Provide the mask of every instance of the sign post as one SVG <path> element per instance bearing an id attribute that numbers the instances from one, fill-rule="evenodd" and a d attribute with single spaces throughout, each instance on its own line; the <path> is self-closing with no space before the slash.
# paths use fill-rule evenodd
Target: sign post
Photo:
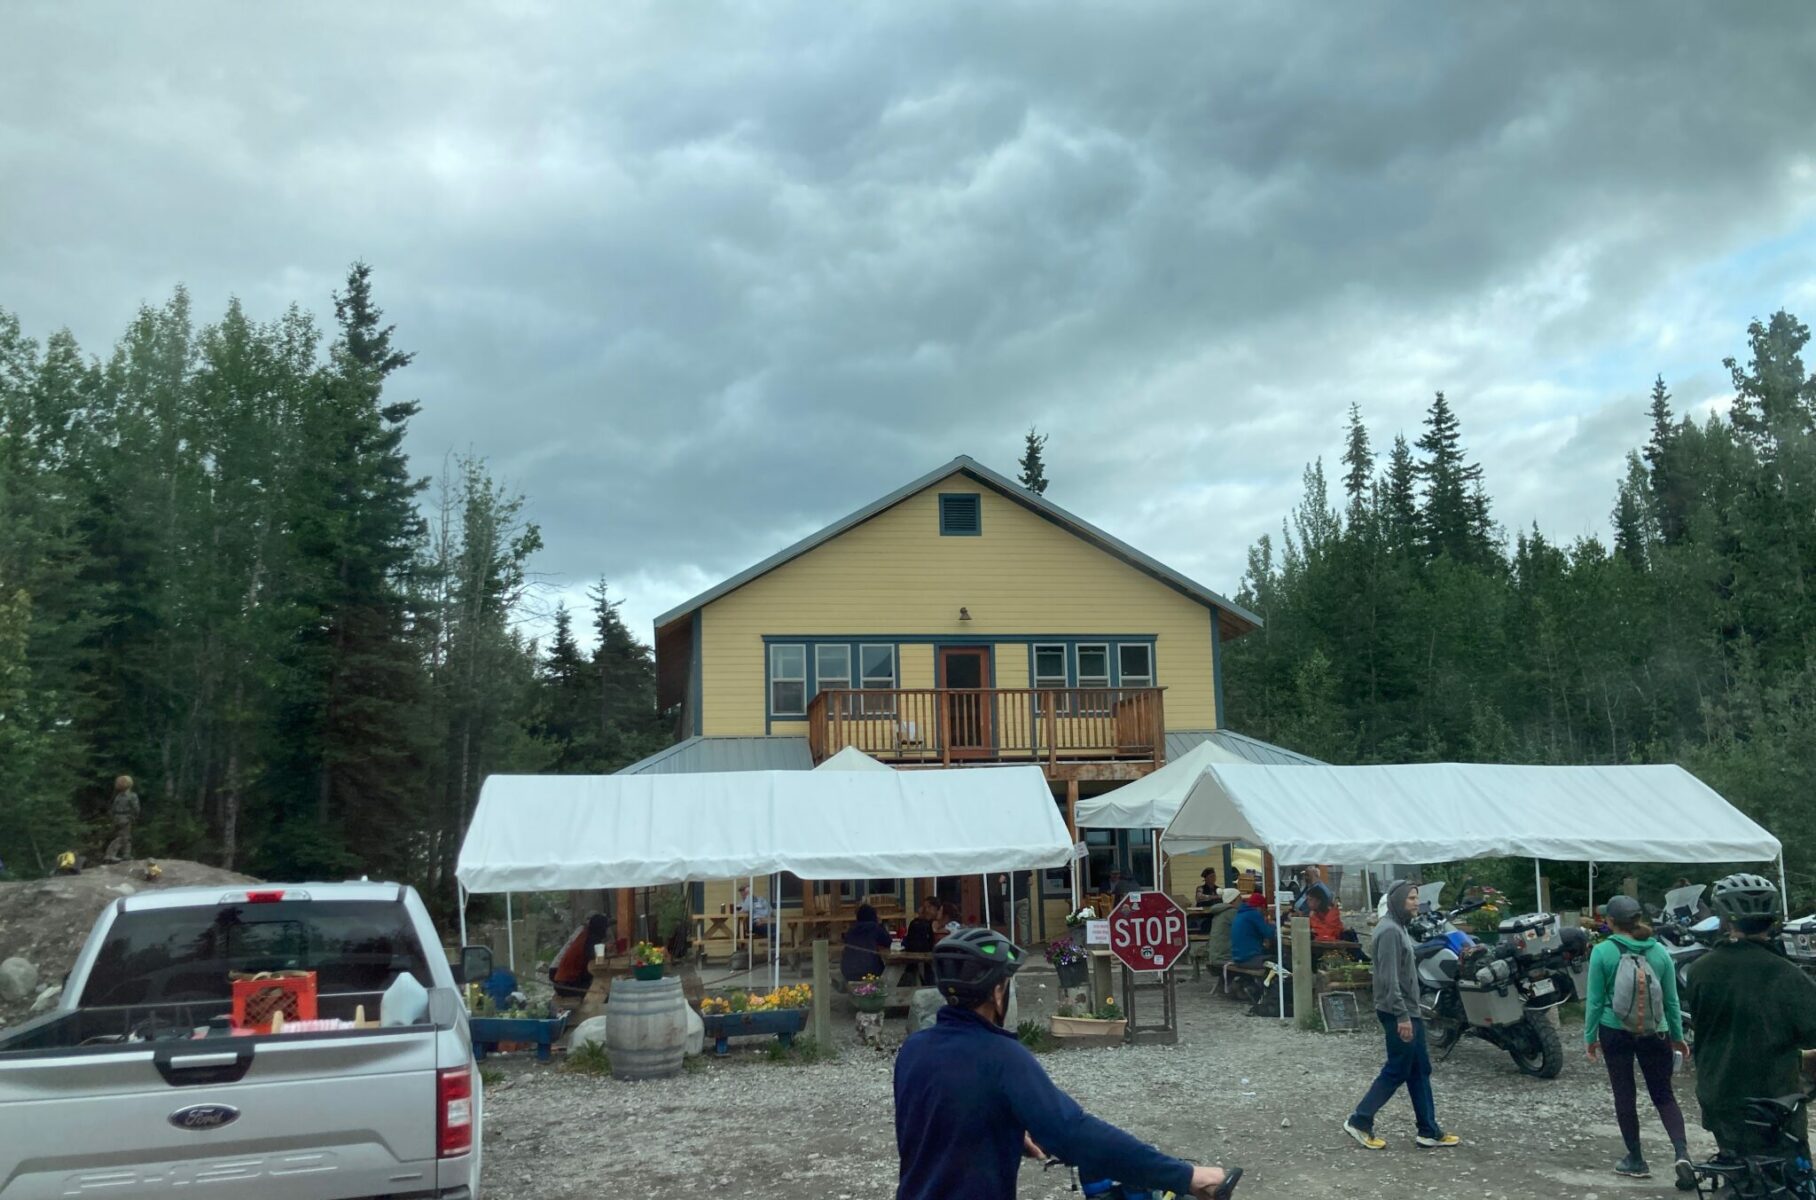
<path id="1" fill-rule="evenodd" d="M 1134 1044 L 1174 1044 L 1177 1040 L 1177 1013 L 1174 975 L 1171 968 L 1186 953 L 1188 941 L 1185 911 L 1165 892 L 1130 892 L 1112 911 L 1108 922 L 1110 950 L 1123 966 L 1124 1017 L 1128 1020 L 1126 1039 Z M 1146 1010 L 1157 1001 L 1160 1009 L 1158 1022 L 1146 1018 Z"/>

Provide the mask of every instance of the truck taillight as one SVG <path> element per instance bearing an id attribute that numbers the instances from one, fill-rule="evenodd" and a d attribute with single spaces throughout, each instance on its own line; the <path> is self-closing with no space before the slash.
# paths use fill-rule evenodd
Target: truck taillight
<path id="1" fill-rule="evenodd" d="M 282 889 L 248 891 L 246 895 L 248 903 L 254 904 L 279 902 L 284 899 L 285 893 Z"/>
<path id="2" fill-rule="evenodd" d="M 470 1067 L 442 1070 L 438 1074 L 438 1100 L 437 1109 L 438 1153 L 440 1157 L 452 1157 L 469 1153 L 472 1147 L 473 1125 L 473 1089 Z"/>

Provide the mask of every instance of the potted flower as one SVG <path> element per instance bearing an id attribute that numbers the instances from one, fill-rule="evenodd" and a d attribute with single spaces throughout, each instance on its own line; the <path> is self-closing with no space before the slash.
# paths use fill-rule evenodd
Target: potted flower
<path id="1" fill-rule="evenodd" d="M 1082 987 L 1086 982 L 1088 971 L 1085 954 L 1081 946 L 1069 938 L 1062 937 L 1049 942 L 1045 954 L 1047 961 L 1055 967 L 1061 987 L 1068 989 Z"/>
<path id="2" fill-rule="evenodd" d="M 1499 924 L 1505 914 L 1511 911 L 1510 903 L 1506 895 L 1493 887 L 1485 886 L 1479 890 L 1479 898 L 1485 902 L 1483 906 L 1464 916 L 1466 930 L 1480 940 L 1490 943 L 1498 940 Z"/>
<path id="3" fill-rule="evenodd" d="M 1056 1039 L 1061 1039 L 1074 1046 L 1089 1045 L 1116 1045 L 1123 1041 L 1127 1023 L 1126 1018 L 1113 998 L 1106 998 L 1096 1010 L 1082 1009 L 1069 1004 L 1062 1004 L 1055 1015 L 1049 1018 L 1050 1031 Z"/>
<path id="4" fill-rule="evenodd" d="M 855 1009 L 861 1013 L 881 1013 L 886 1005 L 886 986 L 880 978 L 874 975 L 868 975 L 848 985 L 847 992 Z"/>
<path id="5" fill-rule="evenodd" d="M 668 959 L 667 951 L 662 947 L 646 942 L 638 942 L 632 950 L 632 972 L 635 979 L 642 980 L 657 980 L 663 977 Z"/>
<path id="6" fill-rule="evenodd" d="M 1068 928 L 1077 928 L 1082 926 L 1088 921 L 1097 919 L 1095 909 L 1089 906 L 1085 906 L 1067 916 L 1064 921 Z"/>

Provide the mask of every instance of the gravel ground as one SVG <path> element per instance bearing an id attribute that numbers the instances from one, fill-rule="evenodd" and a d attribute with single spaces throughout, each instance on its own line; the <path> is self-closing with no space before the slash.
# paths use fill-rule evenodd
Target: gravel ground
<path id="1" fill-rule="evenodd" d="M 1186 1159 L 1244 1166 L 1243 1197 L 1344 1195 L 1365 1200 L 1425 1196 L 1518 1200 L 1671 1196 L 1668 1146 L 1654 1117 L 1642 1130 L 1656 1177 L 1646 1182 L 1618 1179 L 1609 1169 L 1621 1153 L 1603 1070 L 1575 1054 L 1557 1081 L 1536 1081 L 1517 1074 L 1506 1054 L 1469 1039 L 1436 1071 L 1439 1118 L 1466 1143 L 1454 1151 L 1419 1151 L 1404 1094 L 1382 1112 L 1377 1126 L 1390 1148 L 1369 1154 L 1348 1141 L 1338 1126 L 1382 1061 L 1378 1034 L 1328 1036 L 1299 1032 L 1186 984 L 1181 986 L 1181 1037 L 1177 1046 L 1058 1051 L 1041 1058 L 1052 1078 L 1094 1113 Z M 760 1200 L 853 1200 L 892 1197 L 895 1175 L 890 1055 L 845 1042 L 836 1062 L 786 1066 L 745 1051 L 666 1081 L 632 1084 L 572 1074 L 510 1058 L 487 1060 L 497 1074 L 487 1091 L 484 1142 L 487 1195 L 515 1200 L 589 1200 L 600 1195 L 665 1195 L 694 1188 Z M 1066 1178 L 1028 1166 L 1022 1171 L 1021 1198 L 1068 1196 Z M 1711 1152 L 1686 1079 L 1679 1090 L 1690 1119 L 1693 1151 Z M 1043 992 L 1036 974 L 1022 988 L 1023 1018 L 1039 1013 Z M 835 1002 L 834 1023 L 842 1039 L 852 1036 L 853 1018 Z M 1566 1050 L 1574 1049 L 1581 1031 L 1565 1029 Z"/>

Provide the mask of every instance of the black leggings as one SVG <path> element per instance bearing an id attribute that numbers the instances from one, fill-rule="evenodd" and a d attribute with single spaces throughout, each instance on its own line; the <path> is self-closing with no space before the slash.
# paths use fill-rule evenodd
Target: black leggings
<path id="1" fill-rule="evenodd" d="M 1685 1123 L 1672 1086 L 1673 1051 L 1667 1035 L 1637 1036 L 1627 1031 L 1602 1026 L 1599 1030 L 1600 1045 L 1612 1088 L 1617 1121 L 1624 1142 L 1629 1152 L 1638 1153 L 1640 1147 L 1634 1066 L 1637 1061 L 1646 1083 L 1649 1094 L 1674 1148 L 1685 1144 Z"/>

